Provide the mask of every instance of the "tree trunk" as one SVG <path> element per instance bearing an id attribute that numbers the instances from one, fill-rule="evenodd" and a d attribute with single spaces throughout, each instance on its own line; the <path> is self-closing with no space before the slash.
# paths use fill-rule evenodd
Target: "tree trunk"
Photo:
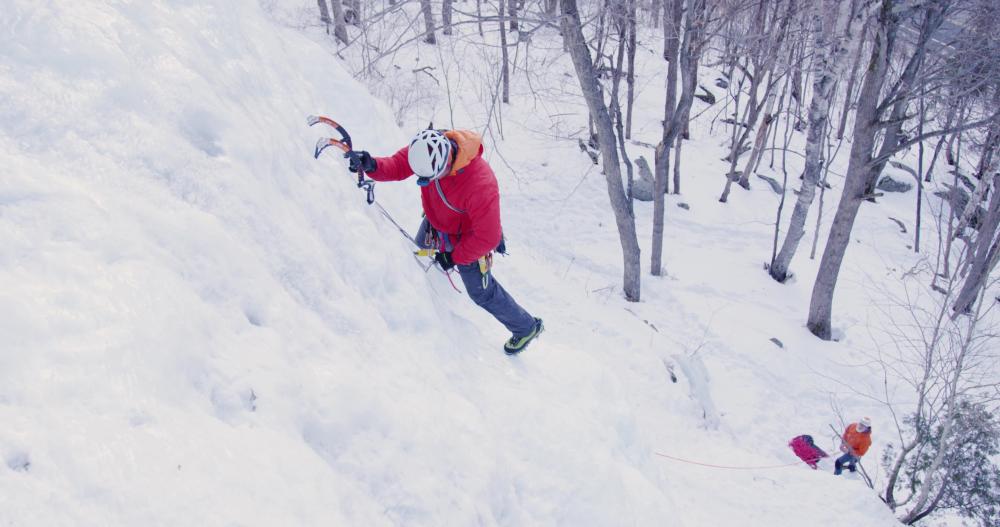
<path id="1" fill-rule="evenodd" d="M 627 85 L 627 105 L 625 131 L 625 139 L 631 138 L 633 108 L 634 104 L 635 72 L 636 40 L 636 0 L 627 0 L 628 4 L 628 71 L 626 79 Z"/>
<path id="2" fill-rule="evenodd" d="M 662 273 L 662 253 L 665 201 L 665 196 L 670 167 L 670 154 L 674 139 L 678 132 L 678 121 L 674 118 L 677 111 L 676 103 L 679 66 L 679 28 L 681 21 L 683 0 L 672 0 L 664 7 L 670 15 L 663 20 L 666 39 L 664 54 L 668 61 L 668 69 L 662 137 L 655 151 L 654 180 L 653 198 L 654 204 L 651 255 L 651 274 L 659 277 Z"/>
<path id="3" fill-rule="evenodd" d="M 320 17 L 322 22 L 326 24 L 327 28 L 327 33 L 329 33 L 329 25 L 331 24 L 331 20 L 326 0 L 318 0 L 318 5 L 320 12 Z"/>
<path id="4" fill-rule="evenodd" d="M 442 20 L 443 26 L 442 33 L 445 35 L 452 35 L 452 4 L 453 0 L 442 0 Z"/>
<path id="5" fill-rule="evenodd" d="M 517 0 L 509 0 L 508 4 L 510 20 L 510 31 L 514 32 L 518 32 L 518 19 L 517 4 Z M 500 0 L 502 4 L 503 1 L 504 0 Z"/>
<path id="6" fill-rule="evenodd" d="M 334 35 L 336 39 L 345 44 L 347 44 L 349 39 L 347 31 L 344 12 L 342 4 L 340 0 L 332 0 L 331 4 L 333 16 Z"/>
<path id="7" fill-rule="evenodd" d="M 501 66 L 502 102 L 509 104 L 509 55 L 507 45 L 507 31 L 504 23 L 505 5 L 507 3 L 501 0 L 499 4 L 499 14 L 500 22 L 499 26 L 500 34 L 501 58 L 502 63 Z M 513 5 L 514 0 L 511 0 L 511 5 Z"/>
<path id="8" fill-rule="evenodd" d="M 545 0 L 545 10 L 546 14 L 551 15 L 555 15 L 557 11 L 558 5 L 558 0 Z"/>
<path id="9" fill-rule="evenodd" d="M 996 236 L 1000 222 L 1000 174 L 993 177 L 992 195 L 987 215 L 979 229 L 974 246 L 970 269 L 966 277 L 962 288 L 953 306 L 954 313 L 961 314 L 969 312 L 981 289 L 986 285 L 988 276 L 996 264 L 997 253 L 1000 248 L 1000 237 Z M 981 182 L 984 186 L 986 181 Z"/>
<path id="10" fill-rule="evenodd" d="M 951 263 L 950 255 L 954 239 L 955 225 L 953 213 L 948 215 L 947 232 L 943 257 L 941 259 L 944 268 L 939 275 L 943 278 L 951 278 L 951 273 L 950 267 Z M 959 187 L 959 177 L 961 173 L 961 161 L 963 150 L 962 131 L 956 134 L 955 144 L 953 177 L 952 187 L 956 189 Z M 958 112 L 958 123 L 964 122 L 967 117 L 965 108 L 963 103 Z M 949 207 L 953 209 L 956 205 L 955 201 L 949 200 Z M 960 226 L 966 216 L 964 210 L 960 217 Z M 978 200 L 970 199 L 970 203 Z"/>
<path id="11" fill-rule="evenodd" d="M 880 12 L 871 58 L 859 96 L 854 128 L 854 135 L 844 187 L 821 260 L 818 274 L 812 291 L 807 326 L 813 334 L 824 340 L 830 340 L 832 335 L 832 309 L 833 297 L 842 262 L 848 247 L 853 226 L 862 202 L 866 198 L 865 190 L 872 175 L 869 165 L 875 144 L 875 135 L 878 128 L 878 116 L 877 107 L 880 92 L 886 78 L 896 32 L 897 21 L 892 11 L 894 0 L 884 0 Z"/>
<path id="12" fill-rule="evenodd" d="M 947 135 L 942 135 L 937 142 L 929 164 L 927 170 L 924 175 L 924 182 L 930 182 L 932 179 L 932 174 L 934 169 L 942 147 L 947 139 Z M 951 121 L 953 117 L 953 113 L 950 111 L 946 119 L 946 128 L 950 127 Z"/>
<path id="13" fill-rule="evenodd" d="M 576 0 L 561 0 L 563 31 L 588 109 L 596 124 L 603 165 L 609 197 L 616 222 L 623 251 L 623 290 L 627 301 L 636 302 L 640 300 L 640 253 L 633 216 L 629 213 L 628 202 L 622 183 L 622 178 L 614 132 L 607 106 L 603 100 L 589 50 L 582 30 L 582 26 L 577 7 Z"/>
<path id="14" fill-rule="evenodd" d="M 742 88 L 744 80 L 741 79 L 736 91 L 736 95 L 734 98 L 734 111 L 732 115 L 732 131 L 730 143 L 730 152 L 728 157 L 729 165 L 726 175 L 726 181 L 723 192 L 718 201 L 725 204 L 731 191 L 732 183 L 737 179 L 736 168 L 742 147 L 749 133 L 749 117 L 747 120 L 746 129 L 742 131 L 740 129 L 741 123 L 739 113 Z M 755 83 L 751 83 L 750 96 L 750 103 L 746 110 L 748 118 L 755 102 L 756 94 L 755 90 L 759 85 Z"/>
<path id="15" fill-rule="evenodd" d="M 835 84 L 840 72 L 839 64 L 838 39 L 833 36 L 836 28 L 836 19 L 830 22 L 831 8 L 836 9 L 836 2 L 824 1 L 821 8 L 814 13 L 812 22 L 814 34 L 813 59 L 813 91 L 808 115 L 809 119 L 805 150 L 806 154 L 805 165 L 800 190 L 781 249 L 769 267 L 769 275 L 777 281 L 783 283 L 787 278 L 791 261 L 805 232 L 805 225 L 819 179 L 822 166 L 824 132 L 828 122 Z"/>
<path id="16" fill-rule="evenodd" d="M 767 96 L 767 102 L 763 117 L 756 133 L 753 148 L 752 146 L 751 154 L 744 169 L 741 173 L 739 183 L 743 187 L 749 189 L 749 179 L 750 175 L 756 168 L 762 154 L 769 132 L 770 125 L 776 117 L 772 112 L 776 96 L 775 92 L 772 89 Z"/>
<path id="17" fill-rule="evenodd" d="M 861 31 L 853 64 L 849 80 L 846 89 L 844 103 L 837 134 L 837 139 L 842 139 L 845 131 L 852 100 L 853 100 L 853 93 L 860 67 L 862 54 L 865 46 L 864 46 L 867 36 L 867 29 L 868 25 L 866 21 Z"/>
<path id="18" fill-rule="evenodd" d="M 483 25 L 482 20 L 482 14 L 481 10 L 482 0 L 476 0 L 476 5 L 477 23 L 478 33 L 480 37 L 484 37 Z"/>
<path id="19" fill-rule="evenodd" d="M 786 203 L 788 191 L 788 180 L 787 157 L 788 146 L 790 139 L 790 118 L 786 118 L 783 139 L 783 147 L 781 151 L 782 191 L 776 213 L 776 217 L 772 245 L 772 253 L 770 263 L 768 267 L 769 272 L 774 263 L 777 256 L 780 231 L 783 215 L 784 208 Z M 779 99 L 778 108 L 778 114 L 780 115 L 789 89 L 790 81 L 790 76 L 786 74 L 784 85 Z M 777 124 L 774 128 L 775 132 L 772 142 L 772 150 L 777 137 L 778 129 Z M 772 156 L 771 168 L 773 168 L 773 149 Z M 792 64 L 791 59 L 788 64 Z"/>
<path id="20" fill-rule="evenodd" d="M 351 16 L 349 22 L 356 27 L 360 27 L 362 18 L 361 4 L 360 0 L 350 0 L 350 7 L 353 13 L 353 16 Z M 331 0 L 335 2 L 339 0 Z"/>
<path id="21" fill-rule="evenodd" d="M 683 134 L 677 134 L 675 142 L 676 144 L 674 154 L 673 188 L 672 193 L 676 195 L 679 195 L 681 191 L 681 173 L 680 169 L 681 165 L 681 154 L 683 139 Z M 688 123 L 689 118 L 686 113 L 682 120 L 682 122 Z"/>
<path id="22" fill-rule="evenodd" d="M 922 207 L 924 180 L 923 182 L 924 164 L 924 141 L 918 142 L 918 167 L 916 175 L 916 187 L 917 185 L 914 237 L 914 252 L 919 254 L 920 248 L 922 221 L 921 213 Z M 918 136 L 923 136 L 924 132 L 924 115 L 926 115 L 925 100 L 925 87 L 922 86 L 921 93 L 919 100 L 919 112 L 920 116 L 917 129 Z"/>
<path id="23" fill-rule="evenodd" d="M 676 56 L 676 49 L 671 55 L 670 46 L 670 39 L 678 39 L 680 20 L 675 20 L 675 10 L 680 8 L 675 7 L 675 4 L 683 2 L 686 0 L 661 0 L 663 9 L 662 15 L 664 44 L 663 53 L 663 58 L 668 61 L 672 61 L 674 56 Z M 657 0 L 652 0 L 655 4 Z"/>
<path id="24" fill-rule="evenodd" d="M 436 44 L 435 25 L 432 8 L 431 0 L 420 0 L 421 4 L 421 8 L 425 24 L 425 31 L 426 33 L 424 41 L 429 44 Z"/>
<path id="25" fill-rule="evenodd" d="M 684 34 L 679 55 L 679 67 L 681 79 L 681 91 L 677 110 L 672 117 L 678 122 L 674 136 L 680 135 L 676 155 L 680 153 L 680 138 L 689 139 L 690 113 L 697 88 L 699 63 L 705 43 L 704 36 L 707 22 L 705 14 L 706 8 L 706 0 L 689 0 L 687 11 Z M 673 194 L 680 194 L 680 183 L 679 174 L 675 174 Z M 679 159 L 674 166 L 679 166 Z M 681 16 L 677 16 L 678 24 Z"/>

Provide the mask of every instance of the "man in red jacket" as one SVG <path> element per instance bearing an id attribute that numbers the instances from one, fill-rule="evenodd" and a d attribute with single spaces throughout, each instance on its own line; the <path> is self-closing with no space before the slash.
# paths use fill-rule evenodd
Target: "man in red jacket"
<path id="1" fill-rule="evenodd" d="M 416 175 L 425 216 L 415 240 L 421 246 L 438 250 L 434 259 L 445 272 L 456 266 L 468 294 L 476 304 L 488 311 L 511 331 L 512 336 L 503 347 L 508 356 L 519 353 L 544 329 L 541 319 L 533 317 L 525 311 L 493 277 L 490 268 L 492 252 L 502 246 L 498 183 L 490 167 L 482 157 L 483 148 L 481 137 L 473 131 L 457 130 L 444 131 L 428 129 L 418 133 L 407 146 L 388 157 L 374 158 L 366 151 L 351 151 L 344 155 L 350 159 L 350 171 L 362 171 L 375 181 L 400 181 Z"/>

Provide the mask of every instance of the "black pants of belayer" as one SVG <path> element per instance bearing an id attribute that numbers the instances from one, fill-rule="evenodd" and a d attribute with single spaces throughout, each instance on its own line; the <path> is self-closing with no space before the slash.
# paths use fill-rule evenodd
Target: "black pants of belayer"
<path id="1" fill-rule="evenodd" d="M 487 270 L 485 276 L 481 271 L 478 261 L 465 265 L 455 265 L 457 269 L 465 287 L 466 293 L 474 302 L 492 315 L 508 329 L 514 337 L 521 337 L 530 333 L 534 325 L 534 318 L 516 302 L 513 298 L 494 277 L 491 270 Z M 426 217 L 421 224 L 415 239 L 418 245 L 424 248 L 432 248 L 440 250 L 451 251 L 453 246 L 447 234 L 438 233 L 438 247 L 432 247 L 427 234 L 431 227 Z"/>

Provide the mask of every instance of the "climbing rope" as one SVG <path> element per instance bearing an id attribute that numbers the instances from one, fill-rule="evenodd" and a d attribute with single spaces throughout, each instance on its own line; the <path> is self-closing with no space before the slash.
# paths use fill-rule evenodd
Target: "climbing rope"
<path id="1" fill-rule="evenodd" d="M 683 459 L 658 452 L 654 452 L 656 455 L 677 461 L 690 464 L 712 468 L 736 470 L 758 470 L 784 468 L 795 466 L 800 464 L 800 461 L 780 465 L 760 466 L 733 466 L 717 465 L 705 463 Z"/>

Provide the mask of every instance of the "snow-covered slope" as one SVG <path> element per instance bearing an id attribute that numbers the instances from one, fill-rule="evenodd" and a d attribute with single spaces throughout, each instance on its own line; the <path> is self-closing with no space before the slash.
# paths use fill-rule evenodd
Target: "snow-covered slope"
<path id="1" fill-rule="evenodd" d="M 273 22 L 258 5 L 233 1 L 45 4 L 13 0 L 0 13 L 0 402 L 0 525 L 782 525 L 893 525 L 892 515 L 857 481 L 833 478 L 798 465 L 778 470 L 722 471 L 665 460 L 656 452 L 718 464 L 747 466 L 795 463 L 784 442 L 827 419 L 796 416 L 803 360 L 775 372 L 786 359 L 761 334 L 745 356 L 711 336 L 705 352 L 691 353 L 708 338 L 702 315 L 716 311 L 730 284 L 646 287 L 647 302 L 625 307 L 608 287 L 617 283 L 616 247 L 600 235 L 582 238 L 586 225 L 605 234 L 608 226 L 599 177 L 587 178 L 577 201 L 565 208 L 559 203 L 578 178 L 516 186 L 509 172 L 497 169 L 509 203 L 505 226 L 517 245 L 497 270 L 500 280 L 550 327 L 541 341 L 515 360 L 502 355 L 503 331 L 438 275 L 419 270 L 402 235 L 361 194 L 340 162 L 310 157 L 317 130 L 305 127 L 306 114 L 328 112 L 349 127 L 356 142 L 377 153 L 393 152 L 405 139 L 388 108 L 371 98 L 325 47 Z M 378 186 L 378 200 L 407 228 L 420 218 L 415 187 L 403 184 Z M 768 294 L 754 288 L 735 304 Z M 800 333 L 785 342 L 813 345 Z M 760 273 L 758 287 L 775 289 Z"/>

